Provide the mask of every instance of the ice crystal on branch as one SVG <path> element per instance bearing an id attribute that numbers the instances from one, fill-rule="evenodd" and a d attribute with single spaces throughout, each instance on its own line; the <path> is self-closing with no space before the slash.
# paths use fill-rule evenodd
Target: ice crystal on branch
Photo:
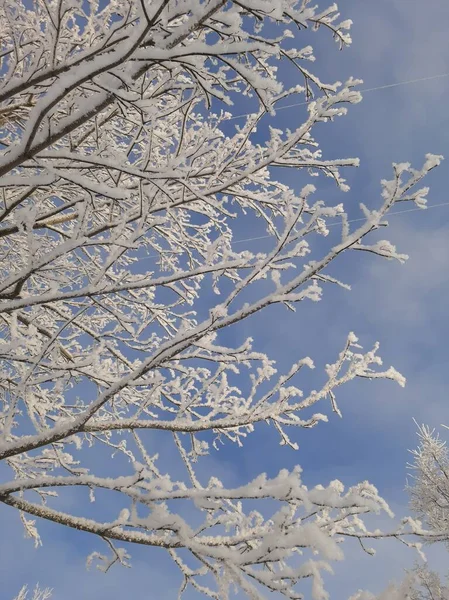
<path id="1" fill-rule="evenodd" d="M 231 489 L 214 477 L 205 485 L 200 458 L 226 442 L 241 443 L 263 421 L 277 428 L 281 444 L 297 448 L 298 428 L 312 427 L 328 418 L 316 406 L 326 400 L 339 415 L 336 388 L 357 378 L 387 378 L 403 384 L 405 380 L 392 368 L 383 369 L 377 345 L 365 354 L 352 333 L 334 363 L 327 366 L 321 389 L 306 391 L 311 358 L 294 357 L 292 367 L 280 372 L 270 357 L 256 350 L 251 339 L 226 344 L 221 332 L 276 303 L 295 311 L 301 301 L 320 301 L 328 284 L 350 287 L 332 276 L 332 264 L 344 251 L 365 250 L 386 258 L 404 259 L 388 241 L 367 241 L 393 205 L 406 200 L 424 207 L 427 188 L 415 188 L 441 158 L 428 155 L 422 171 L 396 164 L 375 211 L 362 207 L 366 220 L 352 229 L 342 203 L 328 207 L 310 182 L 298 193 L 280 181 L 282 169 L 332 178 L 341 192 L 350 190 L 341 170 L 358 165 L 357 158 L 328 159 L 313 138 L 314 126 L 344 115 L 348 106 L 361 101 L 357 80 L 324 83 L 305 66 L 314 61 L 311 44 L 300 45 L 303 28 L 331 34 L 341 48 L 350 43 L 349 20 L 340 18 L 336 5 L 319 8 L 307 0 L 182 1 L 114 0 L 107 2 L 76 0 L 2 0 L 0 7 L 1 52 L 0 115 L 0 323 L 1 335 L 0 459 L 10 468 L 11 480 L 0 483 L 0 501 L 20 510 L 27 533 L 41 543 L 33 516 L 97 535 L 108 546 L 108 556 L 95 550 L 89 560 L 99 560 L 104 570 L 129 558 L 119 542 L 133 542 L 168 550 L 185 582 L 210 598 L 225 598 L 235 584 L 254 599 L 268 589 L 293 599 L 301 597 L 301 581 L 311 577 L 314 600 L 327 598 L 321 575 L 343 556 L 341 541 L 346 537 L 377 537 L 364 526 L 363 513 L 389 509 L 372 486 L 365 482 L 346 491 L 339 481 L 309 490 L 302 484 L 300 468 Z M 185 465 L 185 480 L 178 481 L 162 471 L 164 459 L 150 454 L 142 432 L 162 430 Z M 287 98 L 303 95 L 311 102 L 289 131 L 271 127 L 265 137 L 256 129 Z M 268 251 L 253 252 L 235 236 L 238 219 L 260 217 L 272 242 Z M 107 478 L 91 467 L 100 446 L 127 458 L 128 470 Z M 120 499 L 115 514 L 91 519 L 88 509 L 100 490 Z M 76 486 L 87 492 L 72 515 L 58 509 L 58 491 Z M 237 127 L 230 119 L 240 98 L 251 97 L 253 110 Z M 299 81 L 287 89 L 278 67 L 283 59 L 294 65 Z M 329 220 L 341 220 L 341 241 L 329 241 Z M 184 518 L 186 505 L 200 513 L 201 525 L 195 527 Z M 325 239 L 314 251 L 314 236 Z"/>

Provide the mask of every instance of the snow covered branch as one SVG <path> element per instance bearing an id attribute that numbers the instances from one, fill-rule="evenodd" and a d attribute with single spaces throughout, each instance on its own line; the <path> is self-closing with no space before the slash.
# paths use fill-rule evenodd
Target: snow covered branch
<path id="1" fill-rule="evenodd" d="M 95 534 L 107 545 L 112 557 L 93 552 L 106 571 L 113 563 L 127 564 L 128 554 L 114 542 L 132 542 L 167 549 L 187 584 L 211 598 L 227 598 L 229 586 L 236 584 L 251 598 L 260 598 L 263 588 L 299 599 L 301 580 L 312 578 L 314 600 L 327 598 L 321 574 L 343 556 L 340 545 L 344 537 L 379 537 L 364 528 L 363 514 L 389 509 L 372 485 L 364 483 L 345 491 L 340 481 L 308 490 L 302 483 L 300 468 L 231 489 L 214 476 L 205 485 L 197 461 L 224 442 L 239 444 L 263 421 L 275 426 L 282 444 L 297 448 L 297 430 L 328 420 L 324 413 L 312 411 L 325 399 L 339 416 L 336 389 L 357 378 L 406 381 L 394 368 L 383 368 L 377 345 L 365 353 L 351 332 L 334 363 L 326 366 L 321 388 L 309 390 L 306 373 L 315 366 L 310 358 L 297 356 L 283 375 L 250 337 L 232 342 L 223 334 L 273 304 L 296 310 L 302 301 L 320 301 L 326 284 L 348 285 L 332 276 L 332 265 L 345 251 L 367 251 L 388 259 L 405 260 L 390 242 L 371 239 L 395 203 L 408 201 L 424 208 L 427 188 L 416 189 L 425 175 L 442 160 L 430 153 L 420 171 L 407 164 L 394 165 L 392 181 L 382 181 L 382 195 L 373 211 L 362 204 L 363 224 L 351 230 L 343 203 L 328 207 L 309 182 L 294 190 L 274 177 L 288 167 L 305 176 L 330 176 L 342 193 L 349 190 L 341 170 L 359 165 L 357 158 L 326 159 L 312 135 L 314 127 L 344 115 L 348 106 L 362 100 L 355 81 L 325 83 L 304 66 L 315 59 L 310 45 L 291 48 L 306 28 L 330 33 L 341 47 L 350 44 L 350 20 L 341 20 L 336 4 L 322 10 L 305 0 L 182 0 L 85 2 L 81 0 L 3 0 L 0 6 L 0 328 L 0 457 L 12 476 L 0 482 L 0 502 L 19 509 L 26 532 L 40 544 L 38 529 L 27 514 Z M 120 499 L 115 518 L 90 518 L 82 501 L 73 515 L 58 510 L 57 494 L 75 488 L 86 490 L 86 503 L 100 490 Z M 145 431 L 162 430 L 183 462 L 188 483 L 172 480 L 147 449 Z M 309 104 L 290 131 L 264 125 L 286 98 L 305 97 Z M 109 479 L 94 471 L 91 458 L 101 446 L 128 458 L 128 471 Z M 251 251 L 250 240 L 238 240 L 239 221 L 258 218 L 266 227 L 268 250 Z M 299 84 L 287 88 L 278 68 L 281 60 L 295 65 Z M 235 125 L 230 107 L 243 101 L 251 112 Z M 202 517 L 201 526 L 193 527 L 182 515 L 186 503 Z M 341 222 L 341 238 L 333 240 L 327 225 Z M 216 577 L 215 589 L 202 581 L 204 574 Z M 37 589 L 32 600 L 48 597 Z"/>

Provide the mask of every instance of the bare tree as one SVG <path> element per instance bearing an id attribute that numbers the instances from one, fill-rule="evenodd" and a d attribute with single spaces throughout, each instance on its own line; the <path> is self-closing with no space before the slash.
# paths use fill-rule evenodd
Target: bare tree
<path id="1" fill-rule="evenodd" d="M 434 431 L 427 426 L 423 425 L 418 427 L 418 433 L 419 443 L 417 448 L 411 452 L 413 456 L 413 462 L 408 466 L 411 470 L 411 481 L 407 488 L 411 498 L 411 508 L 418 520 L 414 521 L 414 528 L 422 540 L 428 544 L 441 543 L 447 544 L 449 540 L 449 453 L 445 441 Z M 408 571 L 400 584 L 391 584 L 378 596 L 365 592 L 360 592 L 354 596 L 352 600 L 449 600 L 449 587 L 443 583 L 438 573 L 434 571 L 425 562 L 416 564 L 414 568 Z"/>
<path id="2" fill-rule="evenodd" d="M 440 541 L 447 542 L 449 538 L 449 453 L 445 441 L 433 430 L 424 425 L 418 429 L 419 444 L 416 450 L 412 450 L 413 461 L 409 466 L 411 470 L 411 482 L 408 488 L 411 499 L 411 507 L 418 517 L 432 531 L 439 534 L 432 537 L 429 541 Z"/>
<path id="3" fill-rule="evenodd" d="M 328 365 L 322 389 L 304 392 L 312 359 L 300 358 L 284 374 L 277 374 L 273 359 L 253 349 L 251 338 L 231 346 L 222 333 L 270 305 L 282 304 L 293 311 L 301 301 L 320 299 L 323 285 L 345 285 L 330 274 L 331 263 L 346 251 L 367 251 L 388 259 L 406 260 L 389 242 L 366 239 L 385 224 L 384 217 L 394 204 L 408 201 L 424 208 L 427 188 L 417 188 L 421 180 L 442 158 L 428 154 L 421 170 L 395 163 L 391 180 L 383 181 L 382 197 L 375 211 L 362 205 L 363 224 L 351 227 L 342 203 L 332 207 L 314 198 L 315 187 L 308 183 L 298 193 L 274 177 L 285 168 L 303 175 L 329 175 L 343 192 L 349 189 L 339 170 L 359 164 L 356 159 L 325 159 L 311 133 L 315 126 L 345 114 L 345 105 L 359 102 L 358 81 L 326 84 L 304 66 L 313 59 L 312 47 L 291 48 L 306 28 L 330 33 L 342 48 L 350 43 L 349 21 L 341 21 L 335 5 L 321 11 L 307 0 L 204 0 L 110 0 L 106 5 L 80 0 L 2 0 L 0 7 L 1 52 L 0 117 L 1 226 L 0 231 L 1 422 L 0 459 L 11 469 L 11 480 L 0 484 L 0 501 L 19 510 L 27 532 L 40 544 L 34 516 L 97 535 L 107 544 L 111 557 L 93 553 L 107 568 L 115 562 L 127 562 L 127 552 L 116 543 L 131 542 L 165 549 L 180 569 L 185 583 L 212 598 L 226 598 L 232 582 L 254 599 L 266 588 L 293 599 L 302 597 L 296 586 L 305 578 L 313 579 L 313 598 L 326 598 L 320 573 L 342 557 L 340 542 L 346 537 L 377 537 L 364 526 L 362 514 L 390 509 L 366 481 L 346 491 L 338 480 L 309 490 L 302 484 L 300 467 L 269 480 L 264 474 L 240 488 L 228 488 L 214 476 L 207 483 L 195 467 L 196 460 L 222 441 L 239 443 L 261 422 L 269 422 L 278 430 L 282 444 L 297 445 L 289 432 L 327 420 L 313 409 L 324 398 L 339 415 L 335 389 L 356 378 L 388 378 L 403 385 L 405 379 L 392 368 L 384 369 L 376 350 L 363 352 L 351 332 L 334 364 Z M 162 430 L 170 437 L 186 468 L 186 482 L 162 472 L 146 443 L 146 431 Z M 235 228 L 244 213 L 262 218 L 272 242 L 270 251 L 255 253 L 235 243 Z M 309 101 L 302 120 L 290 130 L 255 131 L 286 97 L 302 97 Z M 102 445 L 128 457 L 129 470 L 106 478 L 91 468 L 92 458 Z M 100 491 L 113 491 L 118 513 L 109 520 L 88 517 L 88 502 Z M 58 510 L 57 490 L 76 487 L 86 490 L 86 504 L 79 502 L 75 515 Z M 255 98 L 251 114 L 235 127 L 225 107 L 242 97 Z M 321 242 L 312 256 L 314 236 L 327 236 L 327 220 L 338 218 L 342 234 L 336 243 Z M 286 89 L 276 68 L 286 60 L 298 70 L 299 85 Z M 200 512 L 202 523 L 195 526 L 183 517 L 185 504 Z M 267 515 L 266 500 L 277 500 L 276 513 Z M 216 577 L 216 587 L 209 583 L 208 574 Z"/>
<path id="4" fill-rule="evenodd" d="M 368 592 L 360 591 L 349 600 L 449 600 L 449 589 L 441 583 L 440 577 L 435 573 L 429 570 L 426 565 L 416 565 L 414 569 L 410 570 L 400 584 L 390 584 L 381 594 L 376 596 Z"/>

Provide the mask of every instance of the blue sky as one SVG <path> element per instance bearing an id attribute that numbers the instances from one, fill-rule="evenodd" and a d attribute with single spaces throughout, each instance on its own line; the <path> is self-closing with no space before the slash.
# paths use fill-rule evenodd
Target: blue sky
<path id="1" fill-rule="evenodd" d="M 276 433 L 263 426 L 249 437 L 242 450 L 226 447 L 204 462 L 204 472 L 217 471 L 220 478 L 231 486 L 264 471 L 272 475 L 282 468 L 301 463 L 308 486 L 338 478 L 348 485 L 367 478 L 376 485 L 399 517 L 407 512 L 404 489 L 408 452 L 416 443 L 414 418 L 433 427 L 449 421 L 447 390 L 449 276 L 449 206 L 391 216 L 387 237 L 411 258 L 405 265 L 390 263 L 364 253 L 349 254 L 335 269 L 353 288 L 351 292 L 327 289 L 320 303 L 303 304 L 295 314 L 276 308 L 245 322 L 244 333 L 254 336 L 257 348 L 265 350 L 286 368 L 299 356 L 310 355 L 319 369 L 337 355 L 348 332 L 353 329 L 366 349 L 378 339 L 386 366 L 393 364 L 409 380 L 404 390 L 390 382 L 360 382 L 347 386 L 338 393 L 343 420 L 331 414 L 330 421 L 312 430 L 297 431 L 293 436 L 300 446 L 297 452 L 280 446 Z M 449 117 L 445 100 L 449 91 L 449 77 L 366 93 L 362 103 L 350 108 L 348 116 L 324 127 L 319 135 L 326 157 L 359 156 L 362 166 L 345 174 L 353 190 L 343 197 L 325 180 L 316 181 L 320 196 L 334 204 L 344 199 L 355 218 L 359 201 L 374 206 L 379 197 L 380 179 L 391 175 L 391 162 L 407 160 L 420 167 L 426 152 L 449 156 Z M 448 29 L 449 5 L 445 0 L 345 0 L 339 3 L 342 13 L 353 20 L 353 46 L 340 53 L 324 31 L 312 37 L 318 60 L 314 68 L 324 81 L 343 80 L 350 75 L 364 79 L 365 88 L 447 72 L 449 61 Z M 0 578 L 3 598 L 12 598 L 23 582 L 32 585 L 38 581 L 55 589 L 54 597 L 66 600 L 118 600 L 123 597 L 175 599 L 180 578 L 167 557 L 159 551 L 132 547 L 133 569 L 114 568 L 106 575 L 96 571 L 85 572 L 85 556 L 94 549 L 103 550 L 94 538 L 50 524 L 41 524 L 43 547 L 35 551 L 31 541 L 24 539 L 18 514 L 7 506 L 0 510 Z M 389 579 L 401 577 L 401 568 L 412 565 L 416 555 L 394 542 L 377 543 L 378 557 L 370 558 L 355 546 L 347 545 L 347 560 L 339 565 L 327 584 L 332 598 L 345 599 L 360 587 L 379 592 Z M 447 167 L 446 162 L 428 177 L 429 205 L 449 202 Z M 292 125 L 297 108 L 277 112 L 276 123 L 279 127 Z M 447 557 L 443 549 L 433 548 L 429 551 L 435 567 L 442 568 Z M 155 436 L 151 442 L 162 454 L 166 440 Z M 285 173 L 286 181 L 295 186 L 295 173 Z M 391 528 L 394 524 L 382 518 L 378 527 Z M 329 414 L 328 405 L 318 409 Z"/>

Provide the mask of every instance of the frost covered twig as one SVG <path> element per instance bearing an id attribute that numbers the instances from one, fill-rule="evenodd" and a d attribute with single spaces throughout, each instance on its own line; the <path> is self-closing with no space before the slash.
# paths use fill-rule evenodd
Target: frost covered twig
<path id="1" fill-rule="evenodd" d="M 312 135 L 315 127 L 345 114 L 347 106 L 359 102 L 358 81 L 324 83 L 304 65 L 314 59 L 310 45 L 293 49 L 291 38 L 307 27 L 329 31 L 341 47 L 350 44 L 350 20 L 342 20 L 335 5 L 319 8 L 308 1 L 128 1 L 36 0 L 31 4 L 5 0 L 0 5 L 1 50 L 0 115 L 0 458 L 10 470 L 11 478 L 0 483 L 0 501 L 19 510 L 27 532 L 40 544 L 39 532 L 28 514 L 92 533 L 106 542 L 112 557 L 94 552 L 106 571 L 115 562 L 127 564 L 128 554 L 114 542 L 132 542 L 167 549 L 182 573 L 184 583 L 213 598 L 225 598 L 234 583 L 250 597 L 259 598 L 261 587 L 298 599 L 302 580 L 312 578 L 315 598 L 326 598 L 321 574 L 342 557 L 341 542 L 345 536 L 372 537 L 363 524 L 363 514 L 388 509 L 373 486 L 365 483 L 346 491 L 338 481 L 308 491 L 298 469 L 231 489 L 213 476 L 207 484 L 197 466 L 202 456 L 224 443 L 241 443 L 263 421 L 275 426 L 282 444 L 297 448 L 297 429 L 312 427 L 328 418 L 316 408 L 323 399 L 341 416 L 336 389 L 357 378 L 406 381 L 394 368 L 383 368 L 377 345 L 365 353 L 351 333 L 317 390 L 309 389 L 307 372 L 315 366 L 310 357 L 294 357 L 290 369 L 279 374 L 273 360 L 237 331 L 240 323 L 276 304 L 296 311 L 302 301 L 319 301 L 327 284 L 350 287 L 332 275 L 332 265 L 345 251 L 367 251 L 385 258 L 406 259 L 387 241 L 370 240 L 396 202 L 413 202 L 423 208 L 428 188 L 417 189 L 421 180 L 442 158 L 430 154 L 419 172 L 406 163 L 394 166 L 393 180 L 382 182 L 383 192 L 376 210 L 361 206 L 365 220 L 351 231 L 344 205 L 326 206 L 310 183 L 295 191 L 274 177 L 283 169 L 330 177 L 342 192 L 350 190 L 341 171 L 359 164 L 357 158 L 326 159 Z M 77 486 L 91 502 L 99 489 L 118 498 L 118 513 L 110 519 L 87 519 L 82 501 L 73 515 L 58 510 L 57 495 Z M 165 431 L 185 467 L 188 484 L 162 472 L 163 457 L 150 455 L 143 431 Z M 291 131 L 262 126 L 283 99 L 303 93 L 310 103 Z M 258 217 L 273 240 L 269 250 L 254 251 L 234 242 L 240 220 Z M 130 471 L 105 479 L 87 466 L 99 445 L 127 458 Z M 291 62 L 301 77 L 298 85 L 286 88 L 277 66 L 281 59 Z M 234 101 L 246 97 L 253 112 L 237 127 L 230 120 Z M 330 218 L 343 222 L 340 240 L 327 236 Z M 201 515 L 196 528 L 183 516 L 186 505 Z M 216 589 L 209 584 L 207 574 L 216 577 Z"/>
<path id="2" fill-rule="evenodd" d="M 52 597 L 52 592 L 49 588 L 42 589 L 38 584 L 34 589 L 31 596 L 29 596 L 29 591 L 26 585 L 21 588 L 18 595 L 13 600 L 48 600 Z"/>

